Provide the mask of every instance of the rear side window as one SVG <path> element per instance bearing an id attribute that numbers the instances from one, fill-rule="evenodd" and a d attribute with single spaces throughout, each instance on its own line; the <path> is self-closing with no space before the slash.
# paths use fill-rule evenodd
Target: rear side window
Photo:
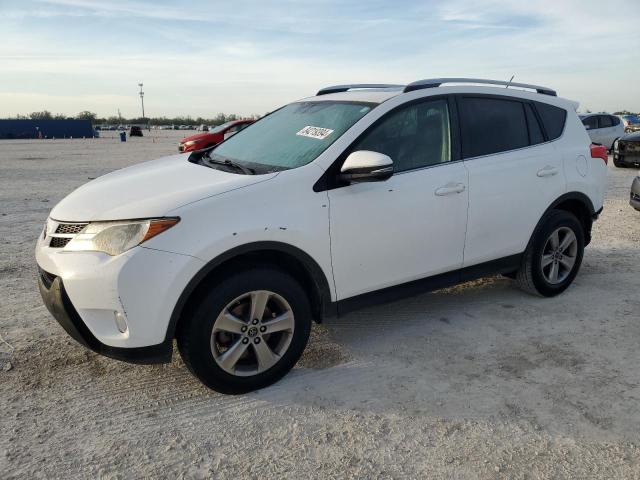
<path id="1" fill-rule="evenodd" d="M 529 137 L 531 145 L 539 144 L 544 142 L 544 137 L 538 121 L 536 117 L 530 104 L 525 104 L 525 109 L 528 127 L 529 129 Z"/>
<path id="2" fill-rule="evenodd" d="M 542 120 L 543 125 L 548 137 L 548 140 L 554 140 L 561 136 L 562 132 L 563 132 L 567 113 L 564 109 L 540 102 L 535 102 L 535 106 Z"/>
<path id="3" fill-rule="evenodd" d="M 600 115 L 599 118 L 599 124 L 600 128 L 608 128 L 612 126 L 613 126 L 612 120 L 610 116 L 606 115 Z"/>
<path id="4" fill-rule="evenodd" d="M 611 116 L 611 118 L 613 126 L 616 126 L 620 124 L 620 118 L 615 116 Z"/>
<path id="5" fill-rule="evenodd" d="M 518 101 L 488 98 L 460 97 L 459 104 L 462 128 L 462 140 L 464 157 L 469 158 L 522 148 L 529 145 L 529 138 L 525 113 L 524 104 Z"/>

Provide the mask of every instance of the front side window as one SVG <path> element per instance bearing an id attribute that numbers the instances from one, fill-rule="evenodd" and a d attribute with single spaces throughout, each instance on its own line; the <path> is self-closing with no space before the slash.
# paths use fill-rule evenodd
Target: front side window
<path id="1" fill-rule="evenodd" d="M 411 105 L 392 112 L 386 116 L 352 146 L 351 151 L 366 150 L 382 153 L 389 156 L 394 161 L 394 172 L 400 172 L 438 164 L 450 161 L 451 157 L 451 138 L 448 105 L 446 100 L 435 100 Z"/>
<path id="2" fill-rule="evenodd" d="M 269 171 L 282 170 L 300 167 L 313 161 L 348 129 L 372 109 L 374 105 L 360 102 L 317 101 L 315 102 L 301 102 L 290 104 L 262 118 L 228 139 L 210 152 L 210 157 L 215 160 L 227 160 L 245 165 L 260 171 Z"/>
<path id="3" fill-rule="evenodd" d="M 474 97 L 461 97 L 459 103 L 462 131 L 463 155 L 468 158 L 498 153 L 525 147 L 529 145 L 529 137 L 524 106 L 521 102 L 505 99 Z"/>
<path id="4" fill-rule="evenodd" d="M 596 129 L 598 128 L 597 121 L 597 117 L 595 116 L 590 116 L 588 117 L 582 118 L 582 123 L 589 129 Z"/>

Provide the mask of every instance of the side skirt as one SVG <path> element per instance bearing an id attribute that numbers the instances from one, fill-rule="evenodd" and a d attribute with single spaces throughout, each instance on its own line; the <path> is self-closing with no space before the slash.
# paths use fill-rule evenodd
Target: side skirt
<path id="1" fill-rule="evenodd" d="M 366 293 L 334 302 L 339 316 L 365 307 L 387 303 L 420 294 L 452 286 L 457 284 L 492 275 L 513 272 L 519 268 L 523 253 L 514 255 L 445 273 Z"/>

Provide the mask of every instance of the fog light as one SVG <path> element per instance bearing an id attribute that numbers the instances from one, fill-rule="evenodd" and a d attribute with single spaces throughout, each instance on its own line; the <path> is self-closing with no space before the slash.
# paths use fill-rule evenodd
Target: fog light
<path id="1" fill-rule="evenodd" d="M 114 311 L 114 316 L 116 325 L 118 329 L 121 333 L 125 333 L 128 329 L 128 328 L 125 316 L 122 312 Z"/>

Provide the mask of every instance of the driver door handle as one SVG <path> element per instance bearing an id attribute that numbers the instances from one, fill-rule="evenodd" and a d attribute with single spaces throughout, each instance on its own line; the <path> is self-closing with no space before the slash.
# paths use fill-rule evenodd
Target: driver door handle
<path id="1" fill-rule="evenodd" d="M 540 177 L 546 177 L 555 175 L 558 173 L 558 169 L 552 166 L 548 165 L 542 169 L 537 172 L 537 176 Z"/>
<path id="2" fill-rule="evenodd" d="M 436 189 L 434 193 L 437 196 L 443 196 L 453 194 L 458 194 L 463 192 L 466 188 L 464 184 L 451 182 Z"/>

